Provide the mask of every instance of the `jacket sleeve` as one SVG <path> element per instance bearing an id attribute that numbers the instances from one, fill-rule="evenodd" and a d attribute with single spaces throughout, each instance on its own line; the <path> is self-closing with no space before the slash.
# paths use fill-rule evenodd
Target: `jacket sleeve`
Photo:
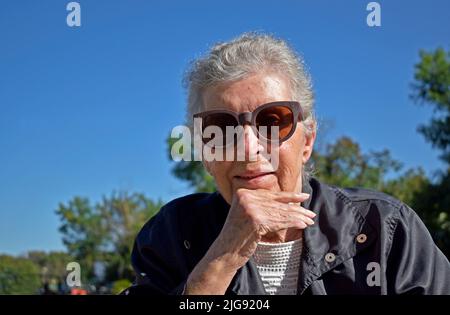
<path id="1" fill-rule="evenodd" d="M 405 205 L 400 208 L 398 221 L 393 234 L 392 245 L 389 252 L 387 268 L 388 290 L 388 294 L 427 294 L 431 295 L 450 294 L 450 265 L 448 260 L 436 245 L 426 227 L 415 212 Z"/>
<path id="2" fill-rule="evenodd" d="M 163 206 L 158 214 L 146 223 L 136 238 L 131 255 L 131 260 L 133 268 L 136 274 L 135 280 L 132 286 L 121 293 L 125 295 L 135 294 L 168 295 L 180 295 L 184 293 L 186 281 L 183 277 L 179 267 L 182 260 L 181 250 L 177 238 L 177 224 L 175 215 L 168 215 Z"/>

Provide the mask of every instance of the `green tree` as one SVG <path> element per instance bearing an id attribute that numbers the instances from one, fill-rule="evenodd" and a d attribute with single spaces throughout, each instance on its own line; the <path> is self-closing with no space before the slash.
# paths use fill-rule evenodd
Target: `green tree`
<path id="1" fill-rule="evenodd" d="M 70 253 L 80 265 L 82 270 L 82 277 L 83 281 L 94 279 L 94 263 L 97 261 L 103 261 L 105 258 L 104 254 L 106 247 L 107 228 L 99 212 L 95 206 L 91 205 L 87 198 L 76 197 L 69 201 L 67 205 L 61 203 L 56 212 L 61 221 L 60 232 L 63 236 L 63 242 L 67 249 L 68 253 Z"/>
<path id="2" fill-rule="evenodd" d="M 139 231 L 147 220 L 157 213 L 162 205 L 162 201 L 155 202 L 138 193 L 129 194 L 125 192 L 120 193 L 114 193 L 108 198 L 103 198 L 102 202 L 98 204 L 96 208 L 104 223 L 107 233 L 105 239 L 107 249 L 105 253 L 107 258 L 106 271 L 106 278 L 110 281 L 120 279 L 127 279 L 132 280 L 135 276 L 130 261 L 130 256 L 135 238 Z"/>
<path id="3" fill-rule="evenodd" d="M 450 182 L 450 171 L 442 174 L 437 182 L 429 182 L 420 190 L 415 192 L 411 205 L 418 213 L 430 231 L 431 234 L 436 243 L 448 258 L 450 259 Z"/>
<path id="4" fill-rule="evenodd" d="M 121 293 L 121 292 L 129 287 L 133 283 L 127 279 L 119 279 L 121 280 L 114 281 L 112 285 L 111 293 L 116 295 L 117 294 Z"/>
<path id="5" fill-rule="evenodd" d="M 146 221 L 156 213 L 162 205 L 161 201 L 155 202 L 138 193 L 129 194 L 125 192 L 114 193 L 109 197 L 104 197 L 100 203 L 93 205 L 85 198 L 76 197 L 66 205 L 60 204 L 56 212 L 61 220 L 60 232 L 63 236 L 63 241 L 69 253 L 80 263 L 85 281 L 96 282 L 94 266 L 96 262 L 104 263 L 106 270 L 106 276 L 103 280 L 107 282 L 126 278 L 133 280 L 133 273 L 129 258 L 135 236 Z"/>
<path id="6" fill-rule="evenodd" d="M 385 150 L 378 152 L 374 151 L 367 154 L 361 152 L 359 144 L 348 137 L 341 137 L 334 143 L 328 144 L 324 152 L 314 151 L 312 158 L 316 176 L 320 179 L 329 184 L 344 187 L 360 187 L 371 188 L 380 190 L 384 188 L 387 174 L 399 171 L 401 167 L 401 163 L 392 158 L 389 151 Z"/>
<path id="7" fill-rule="evenodd" d="M 430 182 L 422 168 L 415 169 L 410 169 L 396 177 L 390 179 L 386 181 L 381 190 L 382 191 L 393 196 L 414 208 L 417 206 L 416 201 L 417 195 L 427 187 L 430 183 Z"/>
<path id="8" fill-rule="evenodd" d="M 413 87 L 412 99 L 418 103 L 433 106 L 434 112 L 434 116 L 428 124 L 419 126 L 418 130 L 433 147 L 442 151 L 440 158 L 446 163 L 446 169 L 439 172 L 434 180 L 427 183 L 424 188 L 415 194 L 413 204 L 429 228 L 434 239 L 443 252 L 450 258 L 450 87 L 450 52 L 440 48 L 432 52 L 420 51 L 420 60 L 415 66 L 415 71 Z"/>
<path id="9" fill-rule="evenodd" d="M 434 147 L 443 151 L 441 157 L 445 161 L 450 165 L 450 70 L 450 51 L 446 52 L 443 48 L 439 48 L 432 52 L 420 51 L 420 62 L 416 64 L 415 69 L 412 98 L 420 104 L 425 104 L 433 106 L 434 112 L 434 116 L 428 124 L 419 126 L 418 130 L 422 133 L 427 140 L 431 142 Z"/>
<path id="10" fill-rule="evenodd" d="M 420 168 L 402 171 L 402 163 L 392 158 L 389 150 L 385 149 L 381 151 L 372 151 L 368 153 L 363 153 L 358 143 L 348 137 L 342 137 L 337 139 L 334 143 L 327 144 L 323 152 L 319 151 L 314 152 L 312 158 L 314 166 L 314 175 L 323 182 L 341 187 L 359 187 L 381 191 L 393 196 L 410 205 L 415 199 L 415 195 L 428 184 L 428 180 L 425 175 L 424 171 Z"/>
<path id="11" fill-rule="evenodd" d="M 38 266 L 28 259 L 20 257 L 14 257 L 7 255 L 0 255 L 0 294 L 37 294 L 40 287 L 40 271 Z"/>
<path id="12" fill-rule="evenodd" d="M 65 281 L 67 274 L 66 266 L 69 262 L 74 261 L 74 258 L 70 255 L 64 252 L 54 251 L 55 252 L 35 251 L 30 251 L 26 254 L 26 258 L 31 261 L 38 266 L 41 274 L 41 281 L 44 282 L 61 281 Z"/>
<path id="13" fill-rule="evenodd" d="M 215 183 L 213 178 L 204 168 L 202 162 L 198 161 L 194 161 L 193 149 L 190 151 L 192 152 L 190 161 L 183 161 L 183 160 L 174 162 L 173 166 L 171 170 L 172 174 L 177 178 L 188 183 L 193 188 L 195 192 L 214 192 L 216 189 Z M 180 138 L 171 138 L 170 133 L 166 140 L 168 158 L 171 162 L 173 160 L 172 153 L 172 147 L 174 143 L 180 140 Z M 181 155 L 184 153 L 181 149 L 181 152 L 177 152 Z"/>

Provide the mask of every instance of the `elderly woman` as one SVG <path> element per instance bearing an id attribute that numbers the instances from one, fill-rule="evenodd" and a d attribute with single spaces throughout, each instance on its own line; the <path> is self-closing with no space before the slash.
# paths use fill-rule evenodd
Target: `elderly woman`
<path id="1" fill-rule="evenodd" d="M 132 255 L 132 261 L 137 277 L 134 285 L 126 290 L 125 294 L 141 293 L 160 294 L 319 294 L 450 294 L 450 268 L 448 260 L 435 245 L 426 228 L 413 210 L 401 202 L 381 193 L 362 189 L 343 189 L 327 185 L 308 175 L 305 168 L 312 152 L 316 134 L 311 83 L 301 60 L 283 40 L 260 34 L 245 34 L 229 42 L 218 44 L 204 57 L 196 61 L 187 75 L 189 118 L 200 118 L 202 130 L 213 125 L 224 131 L 222 146 L 216 146 L 212 150 L 228 150 L 237 146 L 238 138 L 244 142 L 245 159 L 204 160 L 203 165 L 216 181 L 217 193 L 199 193 L 181 197 L 166 204 L 143 228 L 137 237 Z M 240 137 L 225 137 L 226 126 L 243 126 Z M 276 137 L 261 133 L 261 127 L 277 127 Z M 266 152 L 277 153 L 277 166 L 268 159 Z"/>

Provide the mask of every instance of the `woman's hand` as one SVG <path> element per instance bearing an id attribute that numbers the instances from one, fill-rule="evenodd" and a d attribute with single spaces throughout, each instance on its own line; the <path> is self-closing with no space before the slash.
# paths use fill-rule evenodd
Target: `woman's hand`
<path id="1" fill-rule="evenodd" d="M 299 194 L 288 192 L 275 192 L 261 189 L 257 190 L 239 189 L 234 195 L 228 216 L 221 232 L 204 257 L 194 269 L 189 277 L 185 294 L 224 294 L 237 270 L 247 262 L 256 250 L 257 244 L 263 237 L 279 231 L 292 228 L 299 229 L 304 229 L 308 226 L 314 224 L 312 219 L 316 215 L 311 211 L 304 208 L 298 204 L 309 198 L 308 194 Z"/>

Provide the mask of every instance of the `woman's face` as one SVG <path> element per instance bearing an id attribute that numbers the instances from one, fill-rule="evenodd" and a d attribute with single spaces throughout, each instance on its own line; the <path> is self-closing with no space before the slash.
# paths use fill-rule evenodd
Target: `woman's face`
<path id="1" fill-rule="evenodd" d="M 244 126 L 245 161 L 204 161 L 204 165 L 208 171 L 215 179 L 218 190 L 230 205 L 234 194 L 238 188 L 257 189 L 265 189 L 275 191 L 281 191 L 300 192 L 302 185 L 302 167 L 310 158 L 315 138 L 315 132 L 307 138 L 299 121 L 292 137 L 285 141 L 278 147 L 268 148 L 255 134 L 250 126 Z M 288 82 L 283 76 L 275 74 L 259 73 L 235 82 L 222 84 L 206 89 L 203 94 L 204 110 L 226 109 L 238 112 L 252 112 L 259 106 L 271 102 L 293 100 L 290 91 Z M 260 152 L 264 152 L 265 147 L 272 154 L 278 154 L 278 167 L 274 167 Z"/>

